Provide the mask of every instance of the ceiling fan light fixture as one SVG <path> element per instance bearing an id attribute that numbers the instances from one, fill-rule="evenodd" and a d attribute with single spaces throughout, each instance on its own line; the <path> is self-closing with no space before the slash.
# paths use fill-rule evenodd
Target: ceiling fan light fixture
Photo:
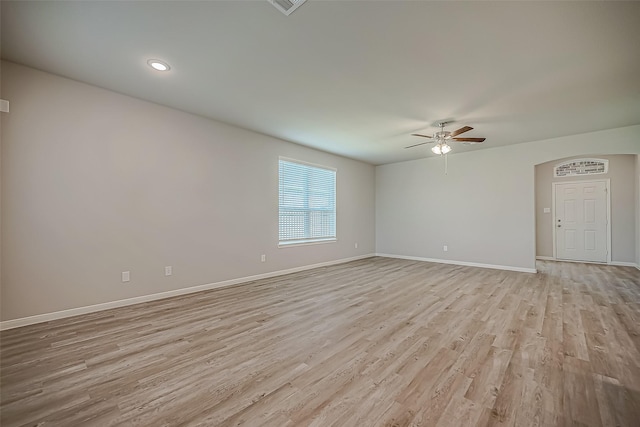
<path id="1" fill-rule="evenodd" d="M 414 144 L 404 148 L 411 148 L 434 142 L 436 145 L 431 149 L 434 154 L 441 155 L 446 154 L 452 151 L 452 147 L 447 144 L 450 142 L 460 142 L 466 144 L 476 144 L 484 142 L 486 138 L 472 137 L 474 138 L 462 137 L 457 136 L 474 129 L 469 126 L 465 126 L 452 132 L 444 130 L 444 126 L 451 122 L 441 122 L 437 124 L 440 126 L 440 131 L 434 133 L 433 136 L 429 135 L 415 133 L 411 135 L 429 139 L 431 141 Z"/>
<path id="2" fill-rule="evenodd" d="M 451 151 L 451 147 L 445 142 L 440 142 L 432 148 L 432 152 L 433 152 L 438 155 L 446 154 L 450 152 Z"/>

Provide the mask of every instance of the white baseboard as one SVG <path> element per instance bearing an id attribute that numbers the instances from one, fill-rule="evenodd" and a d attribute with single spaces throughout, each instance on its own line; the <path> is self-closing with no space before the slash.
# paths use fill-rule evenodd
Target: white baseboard
<path id="1" fill-rule="evenodd" d="M 201 285 L 153 294 L 136 297 L 65 310 L 4 321 L 0 322 L 0 330 L 6 330 L 39 323 L 85 314 L 152 301 L 198 292 L 230 286 L 307 270 L 315 268 L 339 264 L 372 257 L 376 254 L 367 254 L 364 255 L 287 269 L 234 279 Z"/>
<path id="2" fill-rule="evenodd" d="M 390 254 L 376 253 L 376 256 L 411 260 L 418 261 L 432 262 L 437 263 L 458 265 L 474 267 L 494 269 L 530 273 L 537 273 L 536 268 L 529 268 L 488 264 L 470 262 L 438 259 L 419 257 Z"/>
<path id="3" fill-rule="evenodd" d="M 605 263 L 595 263 L 597 264 L 606 265 L 619 266 L 634 267 L 640 270 L 640 266 L 637 264 L 633 262 L 621 262 L 613 261 L 607 264 Z M 587 261 L 560 260 L 556 260 L 556 259 L 552 257 L 540 256 L 536 256 L 536 260 L 541 260 L 554 261 L 565 262 L 588 263 Z"/>
<path id="4" fill-rule="evenodd" d="M 615 266 L 619 266 L 634 267 L 640 269 L 640 268 L 636 263 L 630 262 L 619 262 L 613 261 L 609 264 Z"/>

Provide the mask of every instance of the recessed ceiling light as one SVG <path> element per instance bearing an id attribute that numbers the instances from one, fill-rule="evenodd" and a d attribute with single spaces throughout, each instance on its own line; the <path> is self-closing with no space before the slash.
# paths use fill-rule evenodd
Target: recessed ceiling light
<path id="1" fill-rule="evenodd" d="M 162 61 L 154 59 L 149 59 L 147 62 L 149 66 L 153 68 L 158 71 L 168 71 L 171 67 L 166 63 Z"/>

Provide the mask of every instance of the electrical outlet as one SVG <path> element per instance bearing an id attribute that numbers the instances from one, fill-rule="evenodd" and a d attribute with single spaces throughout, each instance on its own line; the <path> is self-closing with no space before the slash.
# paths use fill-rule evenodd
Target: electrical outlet
<path id="1" fill-rule="evenodd" d="M 125 271 L 123 272 L 122 273 L 122 282 L 129 282 L 130 280 L 130 273 L 129 271 Z"/>
<path id="2" fill-rule="evenodd" d="M 358 243 L 355 243 L 355 247 L 357 250 L 358 246 Z"/>
<path id="3" fill-rule="evenodd" d="M 266 256 L 267 255 L 263 254 L 261 256 L 261 262 L 266 262 Z"/>
<path id="4" fill-rule="evenodd" d="M 172 266 L 165 266 L 165 276 L 171 276 L 172 274 Z"/>
<path id="5" fill-rule="evenodd" d="M 448 246 L 446 245 L 443 246 L 443 251 L 446 251 L 444 252 L 448 251 Z"/>

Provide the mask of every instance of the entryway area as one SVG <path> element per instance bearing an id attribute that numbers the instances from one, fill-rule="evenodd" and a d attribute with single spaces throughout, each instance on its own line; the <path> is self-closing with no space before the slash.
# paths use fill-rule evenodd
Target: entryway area
<path id="1" fill-rule="evenodd" d="M 636 266 L 636 199 L 638 182 L 636 178 L 637 156 L 630 154 L 614 155 L 594 155 L 557 159 L 535 166 L 536 259 L 601 263 L 625 266 Z"/>

